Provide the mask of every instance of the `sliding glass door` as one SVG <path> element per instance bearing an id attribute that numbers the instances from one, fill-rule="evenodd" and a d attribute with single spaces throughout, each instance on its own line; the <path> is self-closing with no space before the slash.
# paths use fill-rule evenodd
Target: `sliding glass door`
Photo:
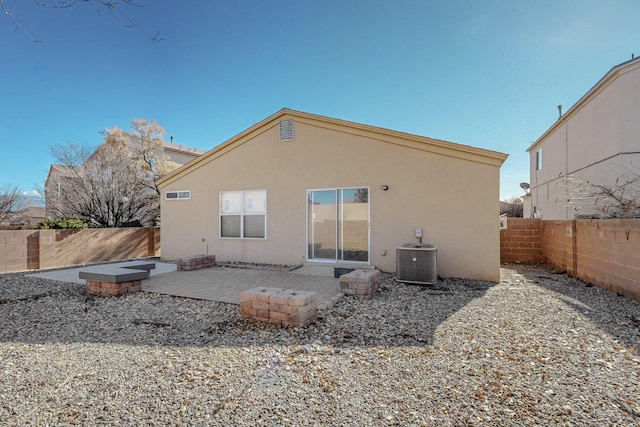
<path id="1" fill-rule="evenodd" d="M 316 190 L 308 191 L 308 259 L 317 261 L 338 262 L 369 262 L 369 215 L 368 188 L 346 188 L 344 189 Z"/>

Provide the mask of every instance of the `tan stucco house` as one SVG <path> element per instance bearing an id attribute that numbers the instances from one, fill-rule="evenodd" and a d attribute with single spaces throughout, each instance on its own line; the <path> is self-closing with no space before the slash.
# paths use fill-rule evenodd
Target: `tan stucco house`
<path id="1" fill-rule="evenodd" d="M 640 174 L 640 58 L 635 58 L 614 67 L 605 75 L 540 137 L 527 150 L 530 155 L 530 196 L 525 198 L 524 215 L 553 220 L 562 220 L 601 215 L 606 217 L 606 206 L 589 183 L 597 185 L 613 186 L 628 174 Z"/>
<path id="2" fill-rule="evenodd" d="M 200 254 L 215 254 L 218 260 L 282 264 L 325 263 L 369 264 L 389 273 L 396 269 L 396 246 L 416 242 L 416 228 L 423 230 L 422 242 L 438 246 L 438 274 L 444 277 L 460 277 L 499 281 L 499 172 L 506 154 L 346 121 L 291 110 L 283 109 L 232 138 L 160 180 L 162 257 L 169 260 Z M 473 216 L 469 215 L 469 206 L 473 206 Z"/>

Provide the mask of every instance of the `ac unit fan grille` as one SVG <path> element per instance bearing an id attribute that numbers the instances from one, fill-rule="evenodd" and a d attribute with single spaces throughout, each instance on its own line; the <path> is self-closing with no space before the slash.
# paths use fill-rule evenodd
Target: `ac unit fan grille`
<path id="1" fill-rule="evenodd" d="M 421 283 L 429 284 L 437 282 L 437 250 L 410 250 L 398 248 L 397 253 L 396 277 L 400 282 Z"/>

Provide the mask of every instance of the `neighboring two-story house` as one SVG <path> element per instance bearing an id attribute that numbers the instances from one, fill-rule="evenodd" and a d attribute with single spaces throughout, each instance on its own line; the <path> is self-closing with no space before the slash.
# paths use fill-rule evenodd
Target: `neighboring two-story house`
<path id="1" fill-rule="evenodd" d="M 564 114 L 536 141 L 527 150 L 530 155 L 530 193 L 525 198 L 524 216 L 558 220 L 597 216 L 608 217 L 607 206 L 597 185 L 612 189 L 631 176 L 640 176 L 640 58 L 635 58 L 615 66 Z"/>
<path id="2" fill-rule="evenodd" d="M 64 191 L 74 191 L 75 187 L 72 181 L 80 175 L 78 169 L 84 166 L 72 166 L 57 164 L 51 164 L 44 186 L 46 213 L 46 218 L 51 219 L 57 219 L 75 215 L 70 215 L 65 212 L 64 205 Z M 174 169 L 187 163 L 203 154 L 203 150 L 170 142 L 162 141 L 161 148 L 154 150 L 153 159 L 162 159 L 165 169 Z M 133 153 L 142 145 L 141 141 L 139 137 L 122 131 L 125 144 L 128 150 Z M 89 158 L 85 163 L 91 162 L 93 157 L 103 148 L 104 142 Z M 152 169 L 157 165 L 153 164 Z M 105 173 L 110 173 L 110 171 L 105 171 Z"/>

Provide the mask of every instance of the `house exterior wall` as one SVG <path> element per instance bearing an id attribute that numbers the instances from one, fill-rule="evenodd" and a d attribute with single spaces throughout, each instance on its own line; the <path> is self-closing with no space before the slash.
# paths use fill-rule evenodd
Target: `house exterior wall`
<path id="1" fill-rule="evenodd" d="M 166 143 L 164 149 L 164 154 L 168 156 L 169 160 L 178 164 L 183 165 L 200 156 L 204 152 L 201 150 L 183 146 L 179 146 L 180 149 L 172 148 L 174 146 L 170 143 Z"/>
<path id="2" fill-rule="evenodd" d="M 58 164 L 52 164 L 50 167 L 49 172 L 44 184 L 45 208 L 45 218 L 54 218 L 59 211 L 60 213 L 60 196 L 59 192 L 63 191 L 66 186 L 69 179 L 68 175 L 65 171 L 66 167 Z"/>
<path id="3" fill-rule="evenodd" d="M 640 129 L 640 58 L 615 67 L 528 149 L 530 156 L 530 172 L 531 200 L 537 216 L 546 219 L 573 219 L 577 213 L 588 214 L 595 213 L 585 207 L 586 202 L 576 199 L 577 191 L 573 180 L 586 180 L 599 184 L 612 184 L 621 175 L 630 169 L 640 174 L 640 146 L 638 142 Z M 542 170 L 536 170 L 536 153 L 542 149 Z M 568 175 L 574 179 L 567 181 Z"/>
<path id="4" fill-rule="evenodd" d="M 162 255 L 165 260 L 201 254 L 215 254 L 218 260 L 233 260 L 285 264 L 300 264 L 307 261 L 307 190 L 368 187 L 370 216 L 370 263 L 385 271 L 395 271 L 395 248 L 401 244 L 415 242 L 415 228 L 423 228 L 423 242 L 438 245 L 438 270 L 440 275 L 498 281 L 500 252 L 498 227 L 499 167 L 506 156 L 477 149 L 478 155 L 439 144 L 427 145 L 394 133 L 381 134 L 359 127 L 343 127 L 336 123 L 295 116 L 295 141 L 279 142 L 279 120 L 290 118 L 285 115 L 250 130 L 161 181 Z M 267 190 L 266 236 L 265 240 L 223 239 L 219 238 L 219 193 L 224 190 Z M 165 192 L 191 190 L 191 200 L 165 200 Z M 463 203 L 474 207 L 474 217 L 472 222 Z"/>

